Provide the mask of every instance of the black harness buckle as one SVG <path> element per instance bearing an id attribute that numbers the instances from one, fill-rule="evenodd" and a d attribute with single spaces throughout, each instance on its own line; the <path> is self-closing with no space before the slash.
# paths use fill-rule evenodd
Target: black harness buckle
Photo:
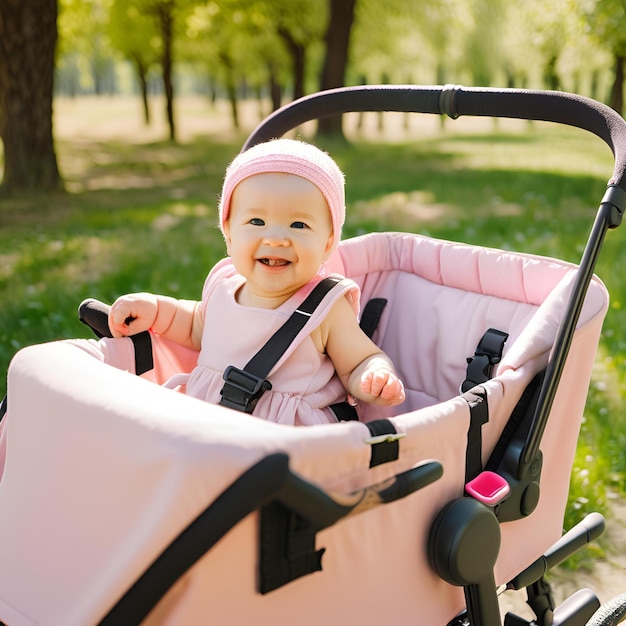
<path id="1" fill-rule="evenodd" d="M 220 401 L 220 405 L 240 411 L 248 413 L 252 413 L 259 399 L 264 393 L 272 388 L 271 383 L 267 380 L 249 372 L 229 365 L 224 372 L 223 376 L 225 383 L 220 393 L 222 397 Z"/>
<path id="2" fill-rule="evenodd" d="M 504 344 L 508 338 L 508 334 L 490 327 L 482 337 L 476 349 L 474 356 L 467 359 L 468 366 L 466 372 L 466 379 L 462 384 L 460 388 L 461 393 L 464 393 L 476 386 L 490 379 L 492 374 L 493 366 L 499 363 L 502 357 Z"/>

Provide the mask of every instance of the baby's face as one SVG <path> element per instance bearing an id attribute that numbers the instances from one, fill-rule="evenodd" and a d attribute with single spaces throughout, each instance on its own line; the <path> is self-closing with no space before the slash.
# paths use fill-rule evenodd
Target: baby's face
<path id="1" fill-rule="evenodd" d="M 296 175 L 281 173 L 265 173 L 252 176 L 244 180 L 236 187 L 232 196 L 229 217 L 224 227 L 229 253 L 237 270 L 246 277 L 247 297 L 270 298 L 284 301 L 314 277 L 330 252 L 333 244 L 333 234 L 331 218 L 327 203 L 319 188 L 309 181 Z"/>

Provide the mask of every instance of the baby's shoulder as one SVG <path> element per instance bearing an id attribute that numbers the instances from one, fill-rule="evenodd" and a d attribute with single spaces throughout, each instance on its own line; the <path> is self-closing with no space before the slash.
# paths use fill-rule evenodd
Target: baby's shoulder
<path id="1" fill-rule="evenodd" d="M 232 263 L 231 259 L 228 257 L 221 260 L 212 268 L 207 276 L 203 288 L 202 297 L 203 301 L 207 299 L 218 285 L 224 285 L 225 281 L 237 278 L 239 275 L 237 271 Z"/>
<path id="2" fill-rule="evenodd" d="M 343 293 L 334 299 L 330 304 L 326 313 L 317 329 L 319 333 L 319 341 L 324 348 L 332 334 L 345 332 L 355 325 L 358 325 L 358 290 L 356 294 L 350 289 L 346 289 Z"/>

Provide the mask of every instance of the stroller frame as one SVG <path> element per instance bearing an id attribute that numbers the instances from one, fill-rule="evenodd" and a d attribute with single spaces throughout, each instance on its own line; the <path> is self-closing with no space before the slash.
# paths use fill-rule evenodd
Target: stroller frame
<path id="1" fill-rule="evenodd" d="M 470 542 L 465 537 L 475 533 L 485 553 L 492 553 L 491 569 L 499 551 L 499 522 L 517 519 L 529 513 L 528 498 L 539 497 L 528 492 L 539 488 L 540 444 L 586 294 L 606 232 L 619 226 L 626 206 L 626 125 L 619 115 L 604 105 L 580 96 L 559 92 L 470 88 L 454 85 L 427 87 L 408 84 L 341 88 L 313 94 L 285 106 L 266 118 L 250 135 L 242 150 L 283 135 L 308 121 L 353 112 L 408 112 L 446 115 L 452 119 L 467 116 L 503 117 L 568 124 L 591 132 L 603 139 L 613 151 L 615 160 L 614 174 L 600 203 L 594 224 L 583 253 L 578 274 L 536 402 L 531 426 L 525 439 L 509 447 L 497 470 L 511 486 L 510 496 L 498 506 L 496 515 L 486 514 L 484 505 L 468 497 L 452 503 L 435 523 L 430 548 L 432 564 L 442 578 L 452 584 L 464 586 L 468 614 L 459 618 L 458 624 L 498 626 L 501 622 L 495 583 L 491 570 L 482 579 L 471 562 L 476 554 L 462 552 Z M 509 589 L 528 589 L 529 604 L 537 614 L 538 624 L 582 626 L 600 605 L 594 594 L 586 591 L 576 594 L 555 612 L 551 592 L 543 574 L 604 532 L 604 519 L 598 514 L 592 514 L 569 532 L 542 557 L 509 583 Z M 292 511 L 306 511 L 308 519 L 315 519 L 314 527 L 323 528 L 336 521 L 337 504 L 289 471 L 286 458 L 266 458 L 267 465 L 275 463 L 285 474 L 279 482 L 288 484 L 277 489 L 273 497 Z M 412 490 L 420 488 L 439 477 L 441 469 L 434 463 L 423 466 Z M 440 545 L 445 551 L 462 536 L 463 544 L 455 555 L 437 553 Z M 519 626 L 532 623 L 515 616 L 507 616 L 504 626 Z M 264 468 L 250 469 L 263 475 Z"/>
<path id="2" fill-rule="evenodd" d="M 527 589 L 536 620 L 528 620 L 509 614 L 501 621 L 494 569 L 500 546 L 500 524 L 532 515 L 539 495 L 542 464 L 541 442 L 606 232 L 620 225 L 626 202 L 626 122 L 613 110 L 588 98 L 560 92 L 477 88 L 465 88 L 458 85 L 437 86 L 387 85 L 341 88 L 311 95 L 283 107 L 263 121 L 248 139 L 242 149 L 282 135 L 310 120 L 351 112 L 394 111 L 446 115 L 453 119 L 463 116 L 505 117 L 568 124 L 591 132 L 607 142 L 615 157 L 614 171 L 598 209 L 544 375 L 536 379 L 527 394 L 524 412 L 531 427 L 512 434 L 501 457 L 489 468 L 506 482 L 510 491 L 504 500 L 463 496 L 445 505 L 431 527 L 428 550 L 431 566 L 443 580 L 464 590 L 467 611 L 450 622 L 450 626 L 533 626 L 585 626 L 601 606 L 595 594 L 587 589 L 576 593 L 556 609 L 549 586 L 543 577 L 545 572 L 600 535 L 605 527 L 601 514 L 591 514 L 506 585 L 510 589 Z M 396 475 L 394 479 L 338 498 L 291 471 L 287 454 L 277 453 L 266 456 L 247 470 L 174 539 L 101 620 L 102 625 L 137 624 L 144 620 L 175 582 L 240 521 L 255 510 L 271 508 L 290 523 L 296 522 L 305 542 L 342 519 L 381 504 L 401 499 L 437 480 L 444 470 L 437 461 L 430 461 Z M 387 450 L 398 445 L 395 430 L 372 431 L 372 445 Z M 294 537 L 277 538 L 279 552 Z M 623 615 L 621 605 L 609 618 L 618 621 Z M 264 593 L 287 582 L 291 577 L 269 586 Z M 618 623 L 614 621 L 595 621 L 594 625 Z M 84 320 L 95 328 L 93 320 Z M 480 408 L 479 396 L 474 403 Z"/>
<path id="3" fill-rule="evenodd" d="M 578 275 L 554 345 L 554 350 L 538 394 L 531 426 L 525 438 L 508 449 L 496 472 L 505 477 L 511 488 L 511 495 L 499 506 L 495 517 L 499 522 L 517 519 L 529 513 L 524 510 L 530 487 L 540 477 L 532 466 L 539 462 L 540 445 L 590 281 L 607 231 L 620 226 L 626 203 L 626 123 L 615 111 L 593 100 L 572 94 L 555 91 L 473 88 L 450 84 L 445 86 L 385 85 L 341 88 L 311 95 L 283 107 L 263 121 L 248 138 L 242 150 L 282 135 L 308 121 L 350 112 L 410 112 L 445 115 L 454 120 L 462 116 L 487 116 L 551 122 L 574 126 L 595 134 L 606 142 L 614 154 L 614 171 L 601 202 L 580 262 Z M 457 505 L 460 511 L 445 512 L 435 524 L 430 547 L 431 562 L 440 576 L 452 584 L 464 585 L 467 604 L 468 623 L 492 626 L 500 624 L 499 610 L 492 575 L 478 582 L 458 574 L 461 561 L 469 557 L 460 552 L 448 562 L 437 553 L 437 542 L 448 547 L 458 533 L 473 532 L 474 505 L 471 500 L 460 500 Z M 586 624 L 581 605 L 595 606 L 593 597 L 578 595 L 555 617 L 552 613 L 553 606 L 548 583 L 536 584 L 544 578 L 535 574 L 544 566 L 546 571 L 580 548 L 583 542 L 590 541 L 604 532 L 604 520 L 595 513 L 563 537 L 543 558 L 542 562 L 536 562 L 509 584 L 512 589 L 529 588 L 529 604 L 537 613 L 539 624 Z M 477 533 L 490 536 L 481 524 L 492 525 L 493 520 L 478 507 Z M 440 526 L 450 522 L 445 516 L 450 516 L 453 530 L 441 537 L 436 535 Z M 504 626 L 528 623 L 518 618 L 508 617 Z M 494 546 L 494 565 L 498 547 Z"/>

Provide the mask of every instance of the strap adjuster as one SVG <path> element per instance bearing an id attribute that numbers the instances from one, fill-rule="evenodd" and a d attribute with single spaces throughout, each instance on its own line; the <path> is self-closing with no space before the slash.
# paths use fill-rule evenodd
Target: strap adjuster
<path id="1" fill-rule="evenodd" d="M 467 359 L 466 379 L 460 387 L 461 393 L 465 393 L 475 386 L 484 382 L 491 378 L 493 367 L 501 361 L 504 345 L 509 335 L 505 332 L 490 328 L 485 333 L 481 339 L 476 349 L 474 356 Z"/>
<path id="2" fill-rule="evenodd" d="M 220 405 L 248 413 L 252 413 L 259 399 L 265 391 L 271 390 L 272 386 L 269 381 L 250 372 L 229 365 L 225 370 L 223 376 L 225 383 L 220 393 L 222 397 L 220 401 Z"/>
<path id="3" fill-rule="evenodd" d="M 371 446 L 370 468 L 388 462 L 397 460 L 399 457 L 399 440 L 405 435 L 397 432 L 394 425 L 389 419 L 380 419 L 366 423 L 370 435 L 364 442 Z"/>

